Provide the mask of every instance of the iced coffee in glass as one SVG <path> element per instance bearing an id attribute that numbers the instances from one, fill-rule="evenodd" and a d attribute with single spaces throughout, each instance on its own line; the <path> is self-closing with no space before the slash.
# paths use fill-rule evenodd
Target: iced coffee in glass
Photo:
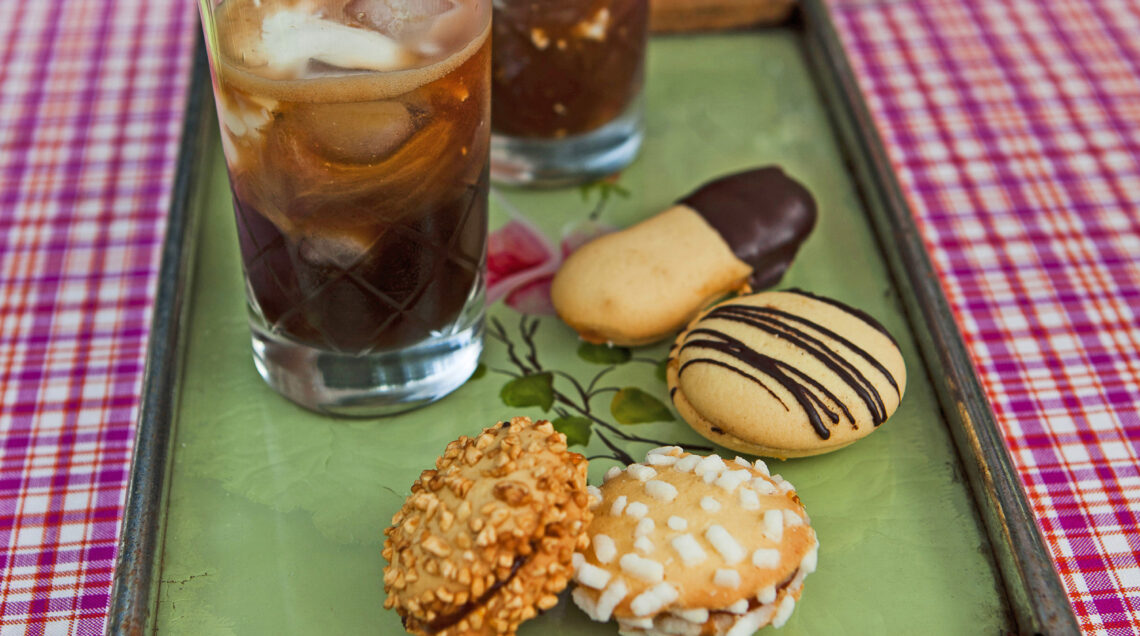
<path id="1" fill-rule="evenodd" d="M 309 409 L 335 414 L 361 416 L 394 413 L 437 399 L 457 387 L 473 373 L 481 349 L 490 113 L 490 0 L 201 0 L 200 6 L 209 52 L 223 148 L 230 177 L 247 294 L 256 369 L 275 390 Z"/>
<path id="2" fill-rule="evenodd" d="M 562 185 L 599 179 L 625 167 L 636 157 L 643 135 L 641 91 L 643 83 L 648 14 L 648 0 L 494 0 L 492 79 L 493 93 L 492 179 L 509 184 Z"/>

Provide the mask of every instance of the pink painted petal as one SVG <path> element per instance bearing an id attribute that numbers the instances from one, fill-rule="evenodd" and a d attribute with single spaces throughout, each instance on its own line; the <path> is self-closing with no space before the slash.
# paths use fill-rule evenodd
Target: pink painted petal
<path id="1" fill-rule="evenodd" d="M 524 219 L 516 217 L 488 236 L 488 257 L 487 261 L 489 277 L 492 283 L 498 279 L 516 272 L 538 266 L 556 258 L 554 247 L 540 231 Z"/>
<path id="2" fill-rule="evenodd" d="M 535 282 L 547 279 L 551 279 L 560 266 L 561 260 L 548 262 L 539 267 L 523 271 L 501 279 L 494 285 L 487 285 L 487 304 L 493 303 L 502 298 L 512 294 L 516 291 Z"/>
<path id="3" fill-rule="evenodd" d="M 616 227 L 600 221 L 587 219 L 582 221 L 569 224 L 563 228 L 560 246 L 561 253 L 564 258 L 583 245 L 600 236 L 616 231 Z"/>
<path id="4" fill-rule="evenodd" d="M 539 277 L 551 274 L 559 267 L 561 257 L 545 236 L 537 228 L 519 216 L 492 233 L 488 238 L 487 273 L 487 290 L 488 302 L 494 302 L 518 286 Z"/>
<path id="5" fill-rule="evenodd" d="M 507 296 L 506 304 L 521 313 L 532 315 L 556 315 L 550 296 L 550 289 L 553 276 L 549 275 L 542 278 L 531 281 L 517 288 Z"/>

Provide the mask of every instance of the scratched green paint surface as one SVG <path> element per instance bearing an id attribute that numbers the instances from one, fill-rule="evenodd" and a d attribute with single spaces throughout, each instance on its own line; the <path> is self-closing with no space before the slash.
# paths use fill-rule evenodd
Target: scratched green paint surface
<path id="1" fill-rule="evenodd" d="M 630 196 L 612 196 L 600 218 L 625 227 L 667 206 L 673 199 L 712 177 L 749 166 L 776 162 L 807 185 L 819 201 L 820 222 L 782 283 L 836 297 L 876 315 L 900 340 L 911 374 L 902 408 L 881 429 L 848 449 L 816 458 L 771 463 L 798 487 L 820 536 L 819 570 L 807 579 L 802 599 L 784 634 L 992 634 L 1009 625 L 987 545 L 930 385 L 813 85 L 796 34 L 777 30 L 756 33 L 657 39 L 651 45 L 648 83 L 648 134 L 642 156 L 619 180 Z M 491 371 L 435 405 L 390 420 L 338 421 L 314 416 L 280 399 L 265 386 L 251 363 L 233 223 L 222 161 L 216 155 L 206 192 L 173 462 L 156 625 L 163 635 L 399 634 L 399 617 L 383 608 L 381 532 L 421 470 L 427 468 L 449 440 L 513 415 L 550 416 L 539 408 L 507 408 L 498 395 L 512 367 L 502 343 L 490 339 L 482 361 Z M 583 221 L 596 204 L 573 189 L 556 192 L 498 191 L 511 205 L 556 242 L 566 226 Z M 575 334 L 554 318 L 543 318 L 533 339 L 542 366 L 587 380 L 602 368 L 578 358 Z M 600 385 L 634 386 L 667 403 L 666 386 L 656 378 L 652 362 L 665 356 L 667 344 L 635 350 L 636 359 L 605 375 Z M 616 626 L 592 624 L 567 601 L 522 628 L 525 634 L 616 634 Z M 701 442 L 681 421 L 625 426 L 627 432 L 660 440 Z M 500 303 L 491 309 L 510 341 L 522 347 L 518 313 Z M 610 421 L 608 392 L 592 401 L 592 410 Z M 591 461 L 590 478 L 596 484 L 613 460 Z M 509 218 L 501 201 L 492 207 L 492 228 Z M 586 454 L 606 452 L 595 433 Z M 650 446 L 626 444 L 635 456 Z"/>

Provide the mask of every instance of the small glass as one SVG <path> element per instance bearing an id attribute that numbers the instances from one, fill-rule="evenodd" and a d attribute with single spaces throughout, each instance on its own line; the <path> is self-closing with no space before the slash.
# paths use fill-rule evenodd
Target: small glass
<path id="1" fill-rule="evenodd" d="M 215 98 L 237 222 L 256 369 L 275 390 L 304 407 L 333 415 L 368 416 L 396 413 L 438 399 L 464 382 L 475 369 L 482 346 L 487 209 L 490 91 L 490 0 L 200 0 L 199 6 L 209 52 Z"/>
<path id="2" fill-rule="evenodd" d="M 648 0 L 494 0 L 492 79 L 492 178 L 498 182 L 516 185 L 555 186 L 594 181 L 624 168 L 636 158 L 644 135 L 642 90 L 648 29 Z"/>

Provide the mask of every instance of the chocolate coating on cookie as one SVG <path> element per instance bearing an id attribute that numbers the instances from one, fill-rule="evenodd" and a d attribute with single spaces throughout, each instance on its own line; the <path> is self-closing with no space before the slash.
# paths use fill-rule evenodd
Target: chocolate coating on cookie
<path id="1" fill-rule="evenodd" d="M 554 606 L 572 574 L 572 553 L 589 545 L 585 531 L 591 518 L 584 456 L 567 451 L 565 437 L 548 422 L 517 418 L 485 430 L 475 438 L 462 437 L 449 444 L 433 470 L 425 470 L 411 488 L 411 493 L 387 530 L 383 554 L 390 564 L 384 569 L 385 607 L 396 609 L 410 633 L 428 635 L 514 634 L 522 622 Z"/>
<path id="2" fill-rule="evenodd" d="M 792 261 L 799 247 L 813 228 L 817 217 L 816 202 L 803 185 L 787 176 L 780 167 L 768 166 L 723 177 L 704 185 L 677 202 L 692 208 L 714 228 L 731 248 L 736 257 L 753 267 L 750 283 L 754 289 L 763 289 L 777 284 Z"/>

